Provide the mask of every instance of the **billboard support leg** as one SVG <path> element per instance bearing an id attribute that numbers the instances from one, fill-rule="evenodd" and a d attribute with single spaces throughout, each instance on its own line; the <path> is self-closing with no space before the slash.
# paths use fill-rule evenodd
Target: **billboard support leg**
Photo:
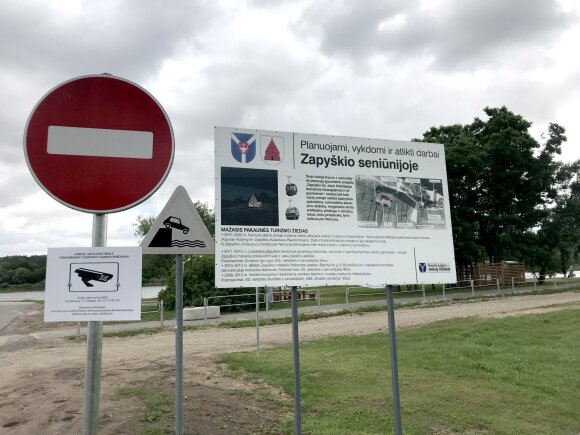
<path id="1" fill-rule="evenodd" d="M 102 360 L 102 346 L 103 324 L 101 321 L 88 321 L 87 344 L 87 358 L 85 378 L 83 413 L 83 435 L 96 435 L 97 433 L 99 419 L 101 364 Z M 92 243 L 92 247 L 102 247 L 106 246 L 107 232 L 107 214 L 93 214 Z"/>
<path id="2" fill-rule="evenodd" d="M 395 324 L 393 300 L 393 285 L 386 285 L 387 295 L 388 327 L 390 343 L 391 371 L 393 398 L 394 426 L 394 433 L 397 435 L 402 435 L 402 428 L 400 404 L 399 389 L 398 367 L 396 339 Z"/>
<path id="3" fill-rule="evenodd" d="M 295 420 L 295 435 L 301 435 L 301 403 L 300 380 L 299 348 L 298 325 L 297 298 L 297 287 L 293 285 L 292 289 L 291 300 L 292 322 L 293 352 L 294 376 L 294 398 Z"/>
<path id="4" fill-rule="evenodd" d="M 260 342 L 259 325 L 260 321 L 259 312 L 259 287 L 256 287 L 255 299 L 256 311 L 256 354 L 259 355 L 260 353 Z"/>

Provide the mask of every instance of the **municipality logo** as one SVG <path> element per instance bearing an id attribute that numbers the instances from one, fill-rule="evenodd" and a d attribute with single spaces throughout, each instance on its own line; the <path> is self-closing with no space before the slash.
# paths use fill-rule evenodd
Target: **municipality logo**
<path id="1" fill-rule="evenodd" d="M 249 163 L 255 158 L 256 154 L 256 139 L 255 135 L 251 134 L 241 133 L 232 133 L 231 140 L 231 151 L 232 155 L 238 162 L 243 163 Z"/>
<path id="2" fill-rule="evenodd" d="M 425 263 L 419 263 L 418 267 L 420 272 L 423 273 L 425 273 L 427 270 L 427 264 Z"/>
<path id="3" fill-rule="evenodd" d="M 283 159 L 284 155 L 284 137 L 278 136 L 262 135 L 260 138 L 261 154 L 262 160 L 266 163 L 270 165 L 276 165 L 280 164 Z"/>

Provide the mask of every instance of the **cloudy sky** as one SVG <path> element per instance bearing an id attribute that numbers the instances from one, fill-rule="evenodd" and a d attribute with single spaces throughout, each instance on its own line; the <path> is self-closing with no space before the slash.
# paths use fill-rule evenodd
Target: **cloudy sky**
<path id="1" fill-rule="evenodd" d="M 565 126 L 568 138 L 561 157 L 565 162 L 580 158 L 580 58 L 577 47 L 580 40 L 580 5 L 574 0 L 179 0 L 169 2 L 149 0 L 8 0 L 0 2 L 0 199 L 0 255 L 44 254 L 47 247 L 91 246 L 92 215 L 70 209 L 53 200 L 36 184 L 25 162 L 22 139 L 27 118 L 38 100 L 57 84 L 75 77 L 106 72 L 131 80 L 149 90 L 165 108 L 173 125 L 176 142 L 175 163 L 164 185 L 144 203 L 132 209 L 109 215 L 108 246 L 133 246 L 139 242 L 133 235 L 136 217 L 158 214 L 176 187 L 183 184 L 192 199 L 214 203 L 213 126 L 224 126 L 406 140 L 420 136 L 431 126 L 471 122 L 487 106 L 505 106 L 534 123 L 532 132 L 538 139 L 550 121 Z"/>

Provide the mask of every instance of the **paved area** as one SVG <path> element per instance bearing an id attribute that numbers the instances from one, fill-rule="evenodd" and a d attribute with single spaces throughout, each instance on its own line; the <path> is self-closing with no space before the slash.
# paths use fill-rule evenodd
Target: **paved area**
<path id="1" fill-rule="evenodd" d="M 15 318 L 20 315 L 33 310 L 38 307 L 36 303 L 30 302 L 0 302 L 0 332 Z"/>

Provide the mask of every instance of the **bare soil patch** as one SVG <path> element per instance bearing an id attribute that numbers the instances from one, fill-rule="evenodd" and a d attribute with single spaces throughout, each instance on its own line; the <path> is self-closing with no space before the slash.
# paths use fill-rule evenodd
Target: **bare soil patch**
<path id="1" fill-rule="evenodd" d="M 27 335 L 55 325 L 42 323 L 42 313 L 21 316 L 5 328 L 0 336 L 0 434 L 62 434 L 81 433 L 83 392 L 86 352 L 86 342 L 79 340 L 55 339 L 36 340 Z M 274 429 L 283 418 L 292 418 L 291 398 L 267 385 L 229 378 L 225 369 L 214 362 L 214 358 L 221 353 L 237 351 L 255 351 L 255 328 L 215 329 L 185 331 L 184 335 L 185 429 L 188 434 L 223 434 L 276 433 Z M 126 338 L 105 338 L 103 342 L 100 434 L 137 434 L 151 423 L 144 421 L 144 404 L 137 397 L 119 397 L 121 387 L 146 384 L 155 390 L 163 391 L 174 404 L 174 366 L 175 344 L 173 331 L 166 331 L 155 335 Z M 483 302 L 456 304 L 434 308 L 402 309 L 396 311 L 397 327 L 411 327 L 453 318 L 479 316 L 499 316 L 517 313 L 532 313 L 538 310 L 559 309 L 580 304 L 580 291 L 556 294 L 535 296 L 520 296 Z M 300 340 L 307 341 L 329 336 L 365 334 L 387 330 L 386 312 L 375 312 L 300 322 Z M 263 348 L 292 344 L 291 325 L 274 325 L 260 328 L 260 341 Z M 170 417 L 169 431 L 173 431 L 173 421 Z"/>

